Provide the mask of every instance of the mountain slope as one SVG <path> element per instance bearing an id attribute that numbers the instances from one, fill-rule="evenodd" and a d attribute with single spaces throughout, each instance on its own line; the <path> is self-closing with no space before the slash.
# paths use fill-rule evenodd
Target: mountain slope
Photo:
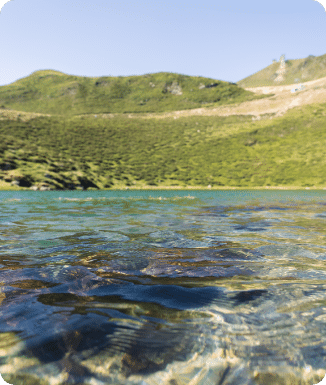
<path id="1" fill-rule="evenodd" d="M 243 79 L 236 83 L 241 87 L 245 88 L 250 87 L 287 85 L 315 80 L 321 78 L 326 77 L 326 55 L 316 57 L 311 55 L 304 59 L 286 60 L 284 63 L 284 67 L 283 80 L 279 80 L 282 60 L 276 62 L 250 76 Z"/>
<path id="2" fill-rule="evenodd" d="M 235 187 L 292 186 L 326 188 L 325 174 L 326 104 L 297 107 L 278 118 L 257 120 L 253 121 L 251 116 L 192 116 L 175 118 L 167 117 L 161 119 L 136 117 L 131 119 L 124 114 L 108 118 L 96 118 L 92 115 L 67 117 L 60 116 L 38 117 L 25 121 L 18 119 L 0 121 L 0 188 L 67 189 L 110 188 L 145 188 L 149 186 L 165 187 L 180 186 L 196 186 L 218 188 L 230 186 Z"/>
<path id="3" fill-rule="evenodd" d="M 233 84 L 209 79 L 164 73 L 124 78 L 89 78 L 75 77 L 52 71 L 39 71 L 6 87 L 0 87 L 0 114 L 0 189 L 38 189 L 139 188 L 208 187 L 214 188 L 241 187 L 307 187 L 326 188 L 325 165 L 325 154 L 326 78 L 305 83 L 305 88 L 295 93 L 291 92 L 292 86 L 251 88 L 255 92 L 265 93 L 263 100 L 252 100 L 256 95 L 246 91 Z M 116 112 L 130 111 L 133 106 L 136 113 L 121 114 Z M 150 106 L 153 110 L 148 114 L 141 114 Z M 203 108 L 191 109 L 191 105 L 197 104 Z M 1 108 L 4 99 L 9 109 Z M 47 115 L 38 114 L 34 111 L 51 113 Z M 101 113 L 102 109 L 115 114 Z M 207 102 L 215 99 L 215 104 Z"/>
<path id="4" fill-rule="evenodd" d="M 99 77 L 95 78 L 74 76 L 51 70 L 45 70 L 36 72 L 9 85 L 0 87 L 0 107 L 30 112 L 71 115 L 97 113 L 159 112 L 196 108 L 213 104 L 227 104 L 260 98 L 265 96 L 258 96 L 241 88 L 237 84 L 201 77 L 196 77 L 170 73 L 159 73 L 140 76 L 116 77 Z"/>

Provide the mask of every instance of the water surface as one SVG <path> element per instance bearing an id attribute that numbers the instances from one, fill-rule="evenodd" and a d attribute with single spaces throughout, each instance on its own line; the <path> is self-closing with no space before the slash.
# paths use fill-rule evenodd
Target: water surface
<path id="1" fill-rule="evenodd" d="M 91 384 L 177 385 L 276 384 L 315 384 L 322 380 L 326 372 L 326 193 L 320 191 L 134 191 L 0 192 L 0 372 L 5 380 L 13 384 Z"/>

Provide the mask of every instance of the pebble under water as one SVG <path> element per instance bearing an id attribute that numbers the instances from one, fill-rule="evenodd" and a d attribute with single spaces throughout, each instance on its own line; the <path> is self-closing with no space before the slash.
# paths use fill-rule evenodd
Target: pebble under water
<path id="1" fill-rule="evenodd" d="M 74 384 L 179 385 L 295 385 L 316 384 L 324 378 L 326 369 L 326 191 L 130 191 L 92 191 L 0 192 L 0 374 L 10 384 L 70 385 Z"/>

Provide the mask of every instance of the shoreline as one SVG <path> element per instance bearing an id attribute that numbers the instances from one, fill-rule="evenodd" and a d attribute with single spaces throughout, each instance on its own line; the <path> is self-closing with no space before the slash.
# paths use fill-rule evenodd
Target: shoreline
<path id="1" fill-rule="evenodd" d="M 86 191 L 90 192 L 101 191 L 124 191 L 133 190 L 137 191 L 168 190 L 182 190 L 186 191 L 190 190 L 207 191 L 219 190 L 223 191 L 236 190 L 303 190 L 326 190 L 326 186 L 313 186 L 309 187 L 295 186 L 267 186 L 245 187 L 223 186 L 214 186 L 210 187 L 196 186 L 153 186 L 133 187 L 129 186 L 127 187 L 123 187 L 100 189 L 96 189 L 92 188 L 85 190 L 75 189 L 77 190 L 42 190 L 45 191 L 56 191 L 60 192 L 71 191 L 69 192 L 76 191 L 84 192 Z M 4 187 L 0 186 L 0 191 L 34 191 L 29 188 L 20 188 L 15 186 L 11 187 Z M 43 191 L 41 190 L 35 190 L 38 191 Z"/>

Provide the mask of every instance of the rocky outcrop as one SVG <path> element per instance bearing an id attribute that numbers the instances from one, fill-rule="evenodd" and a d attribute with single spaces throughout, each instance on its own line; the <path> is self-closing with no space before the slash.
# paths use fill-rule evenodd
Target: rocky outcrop
<path id="1" fill-rule="evenodd" d="M 278 75 L 274 80 L 274 82 L 281 82 L 285 80 L 284 78 L 286 71 L 285 55 L 282 55 L 280 59 L 280 66 L 276 73 Z"/>
<path id="2" fill-rule="evenodd" d="M 56 189 L 52 187 L 54 186 L 49 186 L 51 185 L 41 183 L 41 184 L 31 186 L 30 189 L 35 191 L 39 190 L 40 191 L 47 191 L 54 190 Z"/>
<path id="3" fill-rule="evenodd" d="M 163 93 L 169 92 L 174 95 L 182 95 L 182 89 L 178 82 L 177 81 L 173 81 L 171 85 L 166 84 L 163 90 Z"/>
<path id="4" fill-rule="evenodd" d="M 52 181 L 42 181 L 31 186 L 30 189 L 35 191 L 37 190 L 41 191 L 52 190 L 85 190 L 89 187 L 86 188 L 82 186 L 79 182 L 71 182 L 63 181 L 65 182 L 59 184 Z M 96 186 L 94 183 L 91 187 Z"/>

